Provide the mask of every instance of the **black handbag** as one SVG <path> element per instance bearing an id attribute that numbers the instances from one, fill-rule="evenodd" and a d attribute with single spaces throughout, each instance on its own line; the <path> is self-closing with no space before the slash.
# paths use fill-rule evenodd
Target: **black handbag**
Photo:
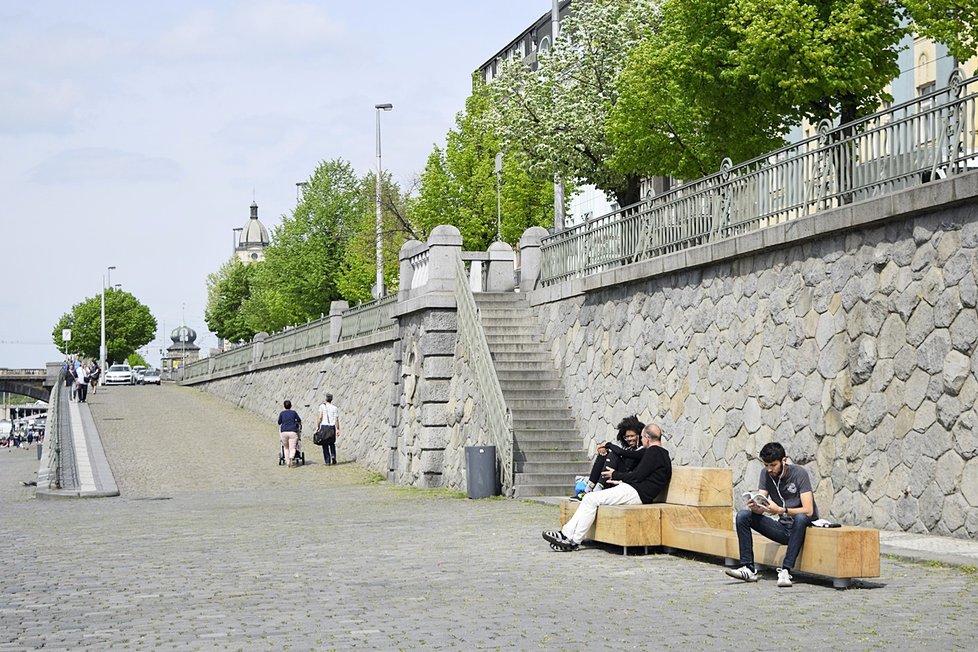
<path id="1" fill-rule="evenodd" d="M 326 430 L 327 426 L 323 425 L 317 431 L 314 435 L 313 441 L 314 445 L 321 446 L 325 443 L 326 439 Z"/>

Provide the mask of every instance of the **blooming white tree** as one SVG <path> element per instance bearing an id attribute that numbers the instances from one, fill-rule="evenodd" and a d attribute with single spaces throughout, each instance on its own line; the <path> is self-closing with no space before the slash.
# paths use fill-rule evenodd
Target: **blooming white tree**
<path id="1" fill-rule="evenodd" d="M 573 12 L 563 22 L 551 50 L 537 53 L 538 66 L 535 72 L 520 61 L 509 60 L 491 86 L 495 114 L 493 118 L 504 145 L 512 144 L 528 154 L 535 171 L 567 177 L 596 186 L 623 206 L 638 202 L 641 176 L 637 171 L 616 171 L 608 165 L 616 147 L 607 134 L 607 120 L 619 96 L 617 81 L 631 48 L 652 32 L 659 19 L 659 3 L 653 0 L 595 0 L 573 4 Z"/>

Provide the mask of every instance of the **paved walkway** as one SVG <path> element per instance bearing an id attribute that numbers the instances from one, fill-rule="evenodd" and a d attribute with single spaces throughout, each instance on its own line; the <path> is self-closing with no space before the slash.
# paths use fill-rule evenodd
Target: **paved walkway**
<path id="1" fill-rule="evenodd" d="M 245 650 L 320 649 L 409 650 L 447 649 L 550 650 L 638 649 L 725 650 L 895 649 L 915 645 L 933 649 L 971 649 L 978 630 L 978 575 L 958 569 L 884 557 L 881 579 L 837 592 L 826 583 L 801 578 L 791 589 L 778 589 L 770 572 L 757 585 L 729 581 L 719 560 L 668 555 L 624 557 L 597 546 L 574 553 L 553 553 L 539 535 L 558 519 L 553 505 L 498 499 L 475 501 L 378 483 L 353 463 L 327 467 L 319 463 L 292 470 L 278 466 L 275 426 L 192 389 L 167 387 L 116 387 L 92 397 L 90 406 L 122 496 L 116 498 L 39 501 L 21 483 L 38 470 L 35 452 L 0 450 L 0 527 L 5 552 L 0 570 L 0 650 L 48 649 Z"/>

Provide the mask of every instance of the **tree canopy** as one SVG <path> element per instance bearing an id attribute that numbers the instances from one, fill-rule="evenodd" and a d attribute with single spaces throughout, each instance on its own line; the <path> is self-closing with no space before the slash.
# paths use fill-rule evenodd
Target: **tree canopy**
<path id="1" fill-rule="evenodd" d="M 907 15 L 914 23 L 916 33 L 929 37 L 947 46 L 951 55 L 960 61 L 966 61 L 978 54 L 978 4 L 973 0 L 900 0 L 906 10 Z"/>
<path id="2" fill-rule="evenodd" d="M 107 359 L 109 363 L 116 361 L 124 361 L 139 348 L 149 343 L 155 336 L 157 322 L 147 307 L 136 299 L 131 293 L 110 287 L 105 293 L 105 324 Z M 101 328 L 101 295 L 85 299 L 72 307 L 71 311 L 62 315 L 52 330 L 53 341 L 59 350 L 65 351 L 65 343 L 61 337 L 63 329 L 71 329 L 71 337 L 66 350 L 88 358 L 98 359 L 100 354 Z"/>
<path id="3" fill-rule="evenodd" d="M 423 239 L 438 225 L 451 224 L 460 230 L 466 250 L 484 251 L 496 238 L 498 216 L 502 240 L 515 246 L 525 230 L 531 226 L 546 226 L 553 223 L 553 176 L 533 169 L 527 155 L 513 144 L 505 152 L 492 120 L 492 108 L 485 84 L 475 77 L 473 92 L 466 101 L 465 110 L 456 115 L 456 125 L 447 135 L 445 148 L 434 147 L 422 175 L 418 194 L 411 202 L 411 221 L 417 231 L 417 237 Z M 495 160 L 498 153 L 503 153 L 499 187 L 499 204 L 497 208 L 497 181 L 495 173 Z"/>
<path id="4" fill-rule="evenodd" d="M 623 206 L 638 201 L 643 170 L 609 165 L 619 143 L 608 137 L 607 122 L 619 96 L 618 77 L 632 48 L 651 34 L 659 21 L 658 3 L 648 0 L 594 0 L 574 5 L 574 10 L 562 23 L 558 36 L 549 52 L 537 52 L 538 66 L 535 72 L 519 61 L 510 60 L 489 87 L 496 112 L 495 119 L 504 148 L 524 151 L 535 173 L 550 175 L 559 174 L 598 187 Z"/>
<path id="5" fill-rule="evenodd" d="M 610 121 L 609 134 L 618 144 L 613 164 L 616 168 L 692 179 L 717 171 L 724 156 L 738 163 L 780 146 L 787 131 L 804 117 L 812 121 L 840 117 L 843 123 L 875 110 L 887 96 L 884 88 L 898 74 L 897 53 L 906 28 L 900 26 L 898 8 L 891 3 L 868 0 L 664 0 L 659 28 L 631 51 L 619 80 L 621 95 Z"/>
<path id="6" fill-rule="evenodd" d="M 249 325 L 242 310 L 244 303 L 251 295 L 251 288 L 257 268 L 255 264 L 241 262 L 237 257 L 232 257 L 216 272 L 208 275 L 207 282 L 208 301 L 205 311 L 205 320 L 209 329 L 219 337 L 231 342 L 250 341 L 257 331 Z"/>

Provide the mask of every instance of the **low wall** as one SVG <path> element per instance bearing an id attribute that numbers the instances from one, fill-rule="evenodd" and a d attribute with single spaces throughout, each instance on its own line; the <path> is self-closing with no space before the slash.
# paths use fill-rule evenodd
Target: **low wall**
<path id="1" fill-rule="evenodd" d="M 792 458 L 810 470 L 821 514 L 847 523 L 963 537 L 978 537 L 978 358 L 975 354 L 978 337 L 978 176 L 971 174 L 764 230 L 695 250 L 535 292 L 529 298 L 537 307 L 587 443 L 608 438 L 619 418 L 632 413 L 663 424 L 666 444 L 679 464 L 732 466 L 738 491 L 756 487 L 761 465 L 755 454 L 766 441 L 781 441 Z"/>

